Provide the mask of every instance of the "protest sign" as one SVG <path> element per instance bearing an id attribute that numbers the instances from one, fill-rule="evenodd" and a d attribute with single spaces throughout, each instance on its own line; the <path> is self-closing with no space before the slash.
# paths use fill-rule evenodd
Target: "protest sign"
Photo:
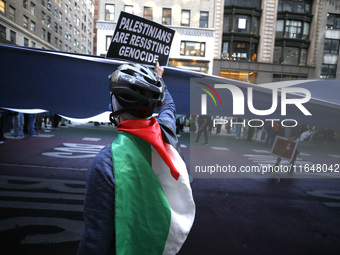
<path id="1" fill-rule="evenodd" d="M 294 155 L 297 148 L 298 142 L 294 140 L 290 140 L 287 138 L 279 136 L 276 136 L 275 140 L 272 147 L 272 153 L 278 156 L 289 159 L 291 161 Z"/>
<path id="2" fill-rule="evenodd" d="M 153 65 L 157 60 L 161 66 L 166 66 L 168 62 L 171 45 L 175 32 L 174 30 L 152 21 L 126 12 L 121 12 L 112 39 L 109 49 L 106 56 L 108 58 L 112 58 L 123 59 L 143 64 L 148 64 Z"/>

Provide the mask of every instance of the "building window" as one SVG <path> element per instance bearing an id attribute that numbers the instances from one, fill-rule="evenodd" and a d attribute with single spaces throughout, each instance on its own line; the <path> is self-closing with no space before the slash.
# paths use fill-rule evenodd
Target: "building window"
<path id="1" fill-rule="evenodd" d="M 286 74 L 274 73 L 273 76 L 273 81 L 276 82 L 280 81 L 295 80 L 305 80 L 309 77 L 306 75 L 300 75 L 290 74 Z"/>
<path id="2" fill-rule="evenodd" d="M 51 28 L 51 17 L 49 16 L 47 16 L 47 27 L 50 28 Z"/>
<path id="3" fill-rule="evenodd" d="M 0 38 L 7 40 L 6 39 L 6 27 L 0 24 Z"/>
<path id="4" fill-rule="evenodd" d="M 233 70 L 223 70 L 220 72 L 220 76 L 226 78 L 237 80 L 254 84 L 256 84 L 257 73 L 253 72 L 245 72 Z"/>
<path id="5" fill-rule="evenodd" d="M 278 7 L 278 12 L 286 12 L 304 14 L 311 14 L 311 12 L 312 0 L 279 0 Z"/>
<path id="6" fill-rule="evenodd" d="M 306 65 L 307 55 L 307 49 L 303 49 L 296 47 L 291 47 L 287 46 L 283 47 L 279 46 L 275 46 L 274 53 L 274 58 L 273 63 L 283 64 L 294 65 Z"/>
<path id="7" fill-rule="evenodd" d="M 23 27 L 27 29 L 28 29 L 28 18 L 25 16 L 23 16 Z"/>
<path id="8" fill-rule="evenodd" d="M 224 16 L 223 33 L 234 33 L 232 32 L 239 33 L 258 35 L 259 33 L 259 16 L 255 16 L 243 14 L 227 14 Z"/>
<path id="9" fill-rule="evenodd" d="M 41 37 L 44 41 L 45 40 L 46 32 L 44 28 L 42 28 L 41 33 Z"/>
<path id="10" fill-rule="evenodd" d="M 180 54 L 180 55 L 185 56 L 195 56 L 204 57 L 205 55 L 205 42 L 199 42 L 185 41 L 181 41 Z"/>
<path id="11" fill-rule="evenodd" d="M 42 14 L 41 18 L 42 24 L 45 24 L 46 22 L 46 15 L 43 11 Z"/>
<path id="12" fill-rule="evenodd" d="M 286 38 L 307 40 L 309 37 L 310 24 L 308 22 L 304 22 L 295 20 L 277 20 L 276 29 L 276 36 L 277 38 L 281 38 L 285 37 Z"/>
<path id="13" fill-rule="evenodd" d="M 105 20 L 108 21 L 114 21 L 114 17 L 115 5 L 113 4 L 105 4 Z"/>
<path id="14" fill-rule="evenodd" d="M 221 58 L 224 59 L 229 60 L 250 61 L 256 62 L 257 60 L 257 44 L 243 41 L 234 41 L 230 42 L 223 42 Z"/>
<path id="15" fill-rule="evenodd" d="M 51 43 L 51 33 L 49 32 L 47 32 L 47 42 L 50 43 Z"/>
<path id="16" fill-rule="evenodd" d="M 35 16 L 35 4 L 31 2 L 30 5 L 31 14 L 34 16 Z"/>
<path id="17" fill-rule="evenodd" d="M 184 26 L 190 26 L 190 10 L 182 10 L 181 17 L 181 25 Z"/>
<path id="18" fill-rule="evenodd" d="M 24 37 L 24 46 L 27 47 L 29 46 L 29 40 L 28 39 Z"/>
<path id="19" fill-rule="evenodd" d="M 327 14 L 327 29 L 338 30 L 340 29 L 340 14 Z"/>
<path id="20" fill-rule="evenodd" d="M 324 54 L 334 54 L 338 55 L 339 49 L 339 43 L 340 41 L 335 39 L 325 39 L 324 50 Z"/>
<path id="21" fill-rule="evenodd" d="M 208 28 L 208 22 L 209 16 L 209 12 L 202 11 L 201 10 L 200 15 L 199 27 L 204 28 Z"/>
<path id="22" fill-rule="evenodd" d="M 31 47 L 35 47 L 34 48 L 36 47 L 36 43 L 32 41 L 31 42 Z"/>
<path id="23" fill-rule="evenodd" d="M 112 40 L 112 36 L 106 36 L 106 50 L 107 52 L 109 48 Z"/>
<path id="24" fill-rule="evenodd" d="M 9 18 L 10 20 L 15 22 L 15 8 L 14 8 L 11 6 L 9 6 Z"/>
<path id="25" fill-rule="evenodd" d="M 28 6 L 28 0 L 23 0 L 23 8 L 27 10 Z"/>
<path id="26" fill-rule="evenodd" d="M 41 5 L 44 6 L 45 6 L 45 0 L 41 0 Z"/>
<path id="27" fill-rule="evenodd" d="M 247 15 L 236 15 L 236 18 L 234 24 L 234 30 L 235 32 L 250 33 L 250 21 L 251 17 Z"/>
<path id="28" fill-rule="evenodd" d="M 125 12 L 133 14 L 134 13 L 133 10 L 133 5 L 125 5 L 124 10 Z"/>
<path id="29" fill-rule="evenodd" d="M 15 32 L 11 30 L 10 31 L 10 41 L 15 44 L 16 44 L 16 32 Z"/>
<path id="30" fill-rule="evenodd" d="M 254 8 L 261 9 L 261 0 L 225 0 L 224 3 L 225 6 L 236 6 L 243 7 Z"/>
<path id="31" fill-rule="evenodd" d="M 322 64 L 321 73 L 320 79 L 321 78 L 334 78 L 336 77 L 336 73 L 337 65 L 326 64 Z"/>
<path id="32" fill-rule="evenodd" d="M 153 20 L 153 12 L 152 7 L 144 7 L 144 10 L 143 17 L 150 20 Z"/>
<path id="33" fill-rule="evenodd" d="M 299 48 L 293 47 L 284 47 L 283 52 L 283 64 L 296 65 L 300 64 L 299 63 Z"/>
<path id="34" fill-rule="evenodd" d="M 0 12 L 4 14 L 5 14 L 6 4 L 5 6 L 5 1 L 4 0 L 0 0 Z"/>
<path id="35" fill-rule="evenodd" d="M 162 24 L 165 25 L 171 25 L 171 8 L 163 8 L 162 19 Z"/>
<path id="36" fill-rule="evenodd" d="M 48 0 L 47 5 L 48 12 L 49 11 L 51 11 L 51 4 L 50 0 Z"/>
<path id="37" fill-rule="evenodd" d="M 169 61 L 169 65 L 176 67 L 180 67 L 183 68 L 197 72 L 205 73 L 207 74 L 209 70 L 209 61 L 203 60 L 198 60 L 192 61 L 192 59 L 180 59 L 182 60 L 175 59 L 171 59 L 170 57 Z"/>
<path id="38" fill-rule="evenodd" d="M 300 52 L 299 65 L 301 65 L 305 66 L 307 63 L 307 58 L 308 50 L 306 49 L 300 49 Z"/>
<path id="39" fill-rule="evenodd" d="M 274 54 L 273 63 L 278 63 L 276 64 L 282 63 L 282 47 L 280 46 L 275 46 L 274 50 Z"/>
<path id="40" fill-rule="evenodd" d="M 301 21 L 287 20 L 286 21 L 286 25 L 285 34 L 287 38 L 300 38 L 301 33 L 302 31 L 301 26 L 302 28 L 302 23 Z"/>
<path id="41" fill-rule="evenodd" d="M 34 35 L 35 33 L 35 27 L 36 27 L 34 22 L 32 20 L 31 22 L 31 31 Z"/>
<path id="42" fill-rule="evenodd" d="M 232 45 L 232 47 L 231 56 L 233 60 L 248 60 L 249 56 L 249 49 L 250 43 L 248 42 L 234 42 Z"/>

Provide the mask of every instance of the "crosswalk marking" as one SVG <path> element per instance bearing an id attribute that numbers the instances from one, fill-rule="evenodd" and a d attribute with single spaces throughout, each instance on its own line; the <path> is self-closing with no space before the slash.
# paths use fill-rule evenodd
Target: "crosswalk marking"
<path id="1" fill-rule="evenodd" d="M 81 140 L 88 141 L 99 141 L 102 139 L 100 138 L 86 137 L 85 137 Z"/>
<path id="2" fill-rule="evenodd" d="M 339 207 L 340 209 L 340 202 L 331 202 L 327 201 L 327 202 L 324 200 L 335 200 L 340 201 L 340 190 L 315 190 L 306 192 L 308 195 L 322 199 L 321 203 L 330 208 L 333 208 L 337 210 Z M 340 211 L 339 212 L 340 214 Z"/>
<path id="3" fill-rule="evenodd" d="M 266 150 L 262 150 L 252 149 L 253 152 L 260 153 L 272 153 L 270 151 Z"/>
<path id="4" fill-rule="evenodd" d="M 312 156 L 310 154 L 301 152 L 298 154 L 301 156 Z"/>
<path id="5" fill-rule="evenodd" d="M 32 137 L 46 138 L 50 138 L 55 136 L 56 135 L 46 134 L 39 134 L 35 135 L 32 135 Z"/>
<path id="6" fill-rule="evenodd" d="M 330 154 L 328 154 L 328 156 L 336 158 L 340 158 L 340 155 Z"/>
<path id="7" fill-rule="evenodd" d="M 223 147 L 211 147 L 212 149 L 217 150 L 223 150 L 227 151 L 230 149 Z"/>

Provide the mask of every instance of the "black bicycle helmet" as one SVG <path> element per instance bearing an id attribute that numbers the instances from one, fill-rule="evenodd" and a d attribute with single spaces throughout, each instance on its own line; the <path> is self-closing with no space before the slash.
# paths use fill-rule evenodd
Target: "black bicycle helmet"
<path id="1" fill-rule="evenodd" d="M 135 117 L 144 118 L 151 116 L 156 108 L 162 106 L 165 96 L 165 86 L 163 82 L 154 71 L 140 64 L 130 63 L 128 64 L 124 64 L 118 67 L 109 77 L 109 87 L 111 94 L 111 100 L 113 95 L 122 108 L 121 110 L 114 109 L 113 115 L 115 116 L 120 114 L 126 112 Z"/>

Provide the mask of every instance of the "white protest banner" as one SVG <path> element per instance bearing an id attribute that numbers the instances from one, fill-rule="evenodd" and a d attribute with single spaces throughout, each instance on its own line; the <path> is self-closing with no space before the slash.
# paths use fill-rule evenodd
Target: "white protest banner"
<path id="1" fill-rule="evenodd" d="M 141 17 L 124 12 L 121 12 L 117 24 L 109 49 L 106 56 L 108 58 L 112 58 L 123 59 L 143 64 L 148 64 L 153 65 L 157 60 L 161 66 L 166 66 L 168 62 L 171 45 L 175 32 L 174 30 L 157 23 Z"/>

